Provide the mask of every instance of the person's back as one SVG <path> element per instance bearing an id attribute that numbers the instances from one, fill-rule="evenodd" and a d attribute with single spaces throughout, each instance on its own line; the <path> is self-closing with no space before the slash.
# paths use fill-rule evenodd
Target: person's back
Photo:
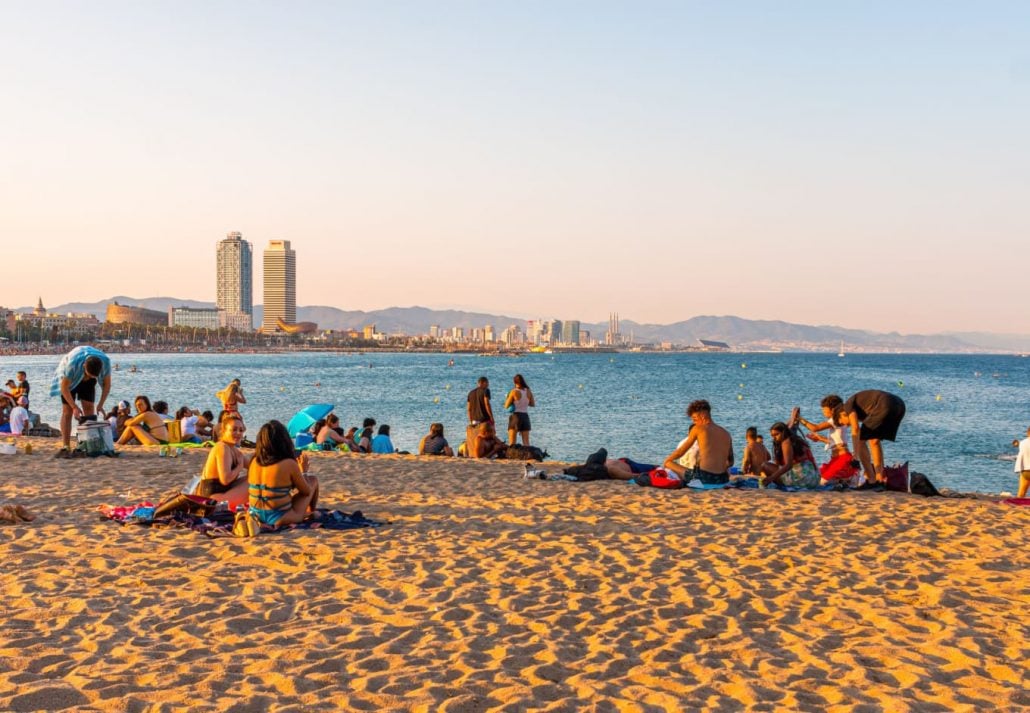
<path id="1" fill-rule="evenodd" d="M 380 429 L 380 433 L 375 436 L 371 442 L 371 452 L 377 454 L 391 454 L 395 452 L 388 430 L 384 432 Z"/>
<path id="2" fill-rule="evenodd" d="M 700 449 L 698 468 L 711 473 L 724 473 L 732 462 L 732 438 L 728 431 L 713 422 L 697 424 L 697 439 Z"/>
<path id="3" fill-rule="evenodd" d="M 10 431 L 12 435 L 22 435 L 28 430 L 30 419 L 28 411 L 24 406 L 24 396 L 19 399 L 19 404 L 12 409 L 9 416 Z"/>

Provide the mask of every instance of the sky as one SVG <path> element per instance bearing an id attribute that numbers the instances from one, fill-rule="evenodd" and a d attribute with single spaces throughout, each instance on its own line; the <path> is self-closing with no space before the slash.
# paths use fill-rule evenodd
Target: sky
<path id="1" fill-rule="evenodd" d="M 605 321 L 610 311 L 641 323 L 669 323 L 700 315 L 723 315 L 899 332 L 985 331 L 1030 333 L 1027 282 L 1030 253 L 1030 2 L 456 2 L 0 2 L 0 242 L 9 268 L 0 282 L 0 306 L 92 301 L 118 295 L 215 300 L 215 244 L 232 230 L 255 245 L 255 303 L 261 303 L 260 253 L 271 239 L 290 239 L 298 255 L 297 303 L 366 310 L 411 305 L 475 310 L 514 316 Z"/>

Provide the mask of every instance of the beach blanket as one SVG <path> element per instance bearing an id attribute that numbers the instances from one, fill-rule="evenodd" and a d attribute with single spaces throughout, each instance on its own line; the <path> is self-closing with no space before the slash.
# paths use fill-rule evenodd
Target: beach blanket
<path id="1" fill-rule="evenodd" d="M 114 507 L 103 505 L 98 508 L 102 518 L 125 524 L 136 524 L 152 526 L 168 526 L 191 530 L 212 537 L 233 537 L 234 514 L 227 511 L 216 512 L 204 517 L 183 512 L 176 512 L 164 517 L 153 517 L 155 506 L 148 501 L 135 505 Z M 342 511 L 320 508 L 308 519 L 300 523 L 289 525 L 276 529 L 263 527 L 262 534 L 308 529 L 347 530 L 383 526 L 384 522 L 368 519 L 359 511 L 348 513 Z"/>
<path id="2" fill-rule="evenodd" d="M 1002 501 L 1004 503 L 1009 505 L 1020 506 L 1030 506 L 1030 498 L 1009 498 Z"/>

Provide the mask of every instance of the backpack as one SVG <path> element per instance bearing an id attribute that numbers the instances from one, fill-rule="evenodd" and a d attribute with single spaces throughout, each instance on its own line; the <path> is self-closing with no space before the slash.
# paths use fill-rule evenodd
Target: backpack
<path id="1" fill-rule="evenodd" d="M 646 473 L 639 474 L 633 479 L 639 486 L 648 486 L 666 489 L 678 489 L 684 487 L 684 482 L 674 474 L 664 468 L 656 468 Z"/>

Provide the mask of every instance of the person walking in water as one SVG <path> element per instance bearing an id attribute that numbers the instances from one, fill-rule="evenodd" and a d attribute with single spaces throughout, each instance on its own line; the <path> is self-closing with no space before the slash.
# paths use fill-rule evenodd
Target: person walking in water
<path id="1" fill-rule="evenodd" d="M 535 399 L 522 374 L 516 374 L 513 379 L 514 387 L 507 396 L 505 402 L 505 408 L 509 411 L 508 428 L 508 445 L 513 446 L 516 442 L 516 434 L 520 434 L 523 446 L 529 446 L 531 425 L 528 411 L 528 407 L 535 407 Z"/>
<path id="2" fill-rule="evenodd" d="M 71 421 L 74 416 L 81 423 L 96 420 L 98 410 L 102 410 L 111 389 L 111 367 L 109 358 L 105 353 L 91 346 L 81 346 L 75 348 L 63 357 L 56 368 L 50 391 L 51 397 L 61 397 L 62 409 L 60 426 L 62 443 L 62 449 L 57 452 L 57 457 L 68 457 L 70 453 Z M 96 401 L 96 388 L 99 382 L 101 386 L 100 400 Z"/>
<path id="3" fill-rule="evenodd" d="M 894 442 L 901 422 L 905 416 L 906 408 L 904 401 L 896 395 L 881 390 L 865 390 L 856 393 L 844 402 L 841 409 L 845 422 L 850 426 L 854 450 L 862 464 L 868 482 L 876 484 L 885 482 L 882 440 Z"/>

